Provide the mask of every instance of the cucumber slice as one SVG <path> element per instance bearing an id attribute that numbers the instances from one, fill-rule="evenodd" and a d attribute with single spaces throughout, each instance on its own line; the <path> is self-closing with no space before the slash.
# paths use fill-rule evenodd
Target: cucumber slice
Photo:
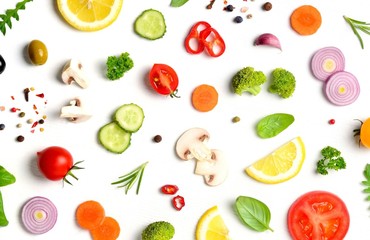
<path id="1" fill-rule="evenodd" d="M 120 127 L 117 122 L 111 122 L 101 127 L 98 134 L 98 138 L 102 146 L 109 151 L 115 153 L 119 154 L 124 152 L 130 145 L 131 139 L 131 134 Z"/>
<path id="2" fill-rule="evenodd" d="M 134 29 L 137 34 L 144 38 L 151 40 L 155 40 L 163 37 L 166 31 L 166 25 L 165 20 L 163 15 L 160 11 L 152 9 L 148 9 L 144 11 L 139 15 L 135 21 L 134 25 Z"/>
<path id="3" fill-rule="evenodd" d="M 114 119 L 118 124 L 118 125 L 126 131 L 132 133 L 137 132 L 141 127 L 143 123 L 144 119 L 144 114 L 143 109 L 139 106 L 133 103 L 129 103 L 131 104 L 125 104 L 118 108 L 115 113 L 114 115 Z"/>

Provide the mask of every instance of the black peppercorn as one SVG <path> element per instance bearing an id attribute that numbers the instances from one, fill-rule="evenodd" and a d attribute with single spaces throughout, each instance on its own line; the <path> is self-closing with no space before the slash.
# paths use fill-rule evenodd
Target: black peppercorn
<path id="1" fill-rule="evenodd" d="M 241 16 L 237 16 L 234 18 L 234 22 L 239 23 L 243 22 L 243 18 Z"/>
<path id="2" fill-rule="evenodd" d="M 39 124 L 43 124 L 44 123 L 44 119 L 40 119 L 38 122 Z"/>
<path id="3" fill-rule="evenodd" d="M 272 4 L 270 2 L 266 2 L 265 4 L 264 2 L 263 9 L 263 10 L 268 11 L 270 11 L 272 8 Z"/>
<path id="4" fill-rule="evenodd" d="M 5 124 L 0 124 L 0 130 L 4 130 L 5 128 Z"/>
<path id="5" fill-rule="evenodd" d="M 234 10 L 234 6 L 232 5 L 227 5 L 225 8 L 226 11 L 232 12 Z"/>
<path id="6" fill-rule="evenodd" d="M 19 142 L 23 142 L 25 138 L 23 137 L 25 136 L 19 135 L 17 138 L 18 143 Z"/>
<path id="7" fill-rule="evenodd" d="M 154 142 L 158 143 L 161 142 L 162 138 L 160 135 L 157 135 L 153 138 Z"/>

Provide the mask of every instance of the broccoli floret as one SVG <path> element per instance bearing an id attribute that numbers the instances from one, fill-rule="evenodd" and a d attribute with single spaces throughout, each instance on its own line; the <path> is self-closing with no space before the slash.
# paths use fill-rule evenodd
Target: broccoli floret
<path id="1" fill-rule="evenodd" d="M 295 90 L 296 85 L 296 81 L 294 75 L 290 72 L 282 68 L 277 68 L 273 70 L 272 75 L 271 85 L 269 87 L 269 92 L 278 94 L 279 95 L 283 98 L 288 98 L 292 95 Z"/>
<path id="2" fill-rule="evenodd" d="M 116 80 L 122 78 L 124 74 L 132 68 L 133 68 L 134 64 L 133 60 L 130 58 L 129 53 L 125 52 L 126 53 L 123 53 L 119 56 L 109 56 L 107 59 L 106 65 L 107 67 L 107 71 L 106 75 L 108 79 L 112 80 Z"/>
<path id="3" fill-rule="evenodd" d="M 261 90 L 261 85 L 266 82 L 266 77 L 264 73 L 260 71 L 255 71 L 253 67 L 245 67 L 237 72 L 233 77 L 232 80 L 232 85 L 234 89 L 234 93 L 239 94 L 237 95 L 242 95 L 243 92 L 248 92 L 252 94 L 253 95 L 258 95 Z"/>
<path id="4" fill-rule="evenodd" d="M 168 240 L 172 239 L 175 233 L 175 229 L 173 225 L 168 222 L 164 221 L 158 221 L 150 224 L 144 229 L 141 236 L 142 236 L 142 240 Z"/>
<path id="5" fill-rule="evenodd" d="M 338 170 L 347 168 L 346 167 L 346 163 L 343 157 L 341 157 L 341 152 L 338 150 L 330 146 L 327 146 L 321 150 L 322 158 L 317 163 L 317 171 L 319 174 L 326 175 L 329 173 L 328 170 L 332 169 L 337 171 Z"/>

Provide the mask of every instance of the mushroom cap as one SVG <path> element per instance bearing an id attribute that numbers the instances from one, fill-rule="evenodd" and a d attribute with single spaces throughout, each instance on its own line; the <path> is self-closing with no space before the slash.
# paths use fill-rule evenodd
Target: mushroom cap
<path id="1" fill-rule="evenodd" d="M 84 72 L 82 63 L 79 60 L 75 59 L 70 59 L 65 65 L 63 68 L 61 77 L 62 77 L 63 82 L 69 85 L 73 82 L 76 82 L 79 86 L 83 88 L 87 88 L 88 86 L 88 81 L 85 72 Z"/>
<path id="2" fill-rule="evenodd" d="M 211 186 L 215 186 L 219 185 L 225 181 L 227 176 L 228 176 L 228 164 L 222 151 L 216 149 L 212 149 L 212 159 L 205 161 L 197 161 L 196 164 L 195 170 L 195 174 L 202 175 L 204 176 L 205 183 Z"/>
<path id="3" fill-rule="evenodd" d="M 208 141 L 210 134 L 205 130 L 206 129 L 194 127 L 196 128 L 191 128 L 184 132 L 179 138 L 176 143 L 176 152 L 180 159 L 187 160 L 193 159 L 195 155 L 202 158 L 207 158 L 211 156 L 211 152 L 210 149 L 203 143 Z M 202 159 L 197 159 L 200 160 Z"/>

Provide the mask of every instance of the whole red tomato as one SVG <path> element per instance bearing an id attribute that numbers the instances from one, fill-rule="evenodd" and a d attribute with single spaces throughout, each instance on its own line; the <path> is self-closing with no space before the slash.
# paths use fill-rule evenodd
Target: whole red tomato
<path id="1" fill-rule="evenodd" d="M 46 148 L 40 152 L 37 152 L 38 160 L 38 166 L 42 174 L 48 179 L 54 181 L 64 179 L 73 166 L 73 158 L 69 151 L 61 147 L 55 146 L 50 147 Z"/>
<path id="2" fill-rule="evenodd" d="M 156 92 L 163 95 L 169 95 L 172 97 L 178 97 L 176 94 L 179 81 L 178 78 L 177 74 L 173 68 L 165 64 L 154 64 L 149 74 L 149 80 L 151 85 Z"/>

